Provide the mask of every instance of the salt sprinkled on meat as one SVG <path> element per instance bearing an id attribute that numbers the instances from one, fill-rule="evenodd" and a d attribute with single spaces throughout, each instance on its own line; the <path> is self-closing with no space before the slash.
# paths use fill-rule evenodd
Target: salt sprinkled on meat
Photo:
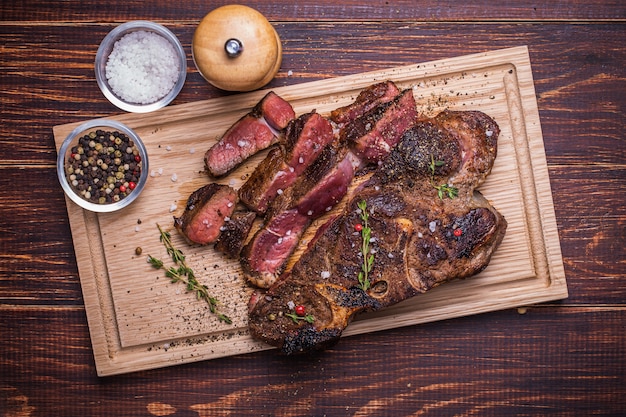
<path id="1" fill-rule="evenodd" d="M 321 278 L 326 279 L 330 277 L 330 275 L 331 275 L 329 271 L 322 271 L 320 275 L 321 275 Z"/>
<path id="2" fill-rule="evenodd" d="M 105 70 L 107 80 L 113 92 L 122 99 L 129 102 L 143 104 L 149 104 L 155 102 L 169 93 L 175 84 L 178 78 L 180 67 L 175 49 L 168 40 L 155 33 L 146 31 L 136 31 L 126 35 L 116 42 L 111 53 L 108 58 Z"/>
<path id="3" fill-rule="evenodd" d="M 429 230 L 432 232 L 430 233 L 434 233 L 436 229 L 437 224 L 436 221 L 431 221 L 429 224 Z"/>

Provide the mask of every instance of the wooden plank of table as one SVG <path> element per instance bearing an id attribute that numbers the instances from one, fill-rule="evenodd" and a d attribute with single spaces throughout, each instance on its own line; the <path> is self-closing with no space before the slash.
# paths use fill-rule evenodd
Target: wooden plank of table
<path id="1" fill-rule="evenodd" d="M 5 319 L 0 324 L 0 335 L 9 332 L 17 336 L 4 342 L 2 359 L 4 386 L 0 385 L 0 408 L 23 412 L 29 409 L 46 415 L 149 415 L 150 410 L 170 410 L 171 415 L 209 416 L 234 414 L 239 416 L 280 415 L 388 415 L 392 412 L 407 416 L 420 409 L 438 415 L 469 415 L 479 410 L 481 415 L 516 415 L 520 413 L 533 415 L 568 414 L 573 411 L 599 415 L 619 415 L 626 407 L 623 391 L 625 381 L 623 355 L 626 344 L 623 336 L 624 310 L 608 307 L 571 307 L 549 306 L 530 308 L 523 314 L 515 310 L 490 313 L 486 318 L 476 316 L 387 331 L 379 334 L 376 341 L 367 336 L 353 336 L 349 342 L 312 357 L 277 358 L 272 352 L 262 352 L 188 365 L 100 379 L 95 376 L 83 310 L 77 307 L 35 309 L 25 306 L 1 310 Z M 36 355 L 23 351 L 27 345 Z"/>

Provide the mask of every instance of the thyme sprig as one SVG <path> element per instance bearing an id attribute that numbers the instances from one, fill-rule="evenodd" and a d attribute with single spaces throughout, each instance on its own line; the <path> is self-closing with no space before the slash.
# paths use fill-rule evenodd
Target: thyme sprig
<path id="1" fill-rule="evenodd" d="M 361 266 L 361 270 L 358 274 L 358 278 L 359 286 L 363 291 L 367 291 L 371 285 L 369 278 L 369 273 L 371 272 L 374 261 L 374 254 L 370 253 L 369 245 L 371 238 L 371 229 L 368 222 L 369 214 L 367 211 L 367 204 L 365 200 L 362 200 L 356 204 L 360 210 L 360 217 L 362 222 L 361 227 L 361 238 L 362 242 L 361 252 L 363 257 L 363 261 Z"/>
<path id="2" fill-rule="evenodd" d="M 440 185 L 437 185 L 434 180 L 435 172 L 436 168 L 444 165 L 446 162 L 439 160 L 435 160 L 433 155 L 431 153 L 431 160 L 429 164 L 430 178 L 431 185 L 436 189 L 438 193 L 438 197 L 443 200 L 444 196 L 447 195 L 451 199 L 452 199 L 458 196 L 458 189 L 445 183 Z"/>
<path id="3" fill-rule="evenodd" d="M 286 313 L 285 316 L 291 318 L 296 325 L 299 321 L 305 321 L 312 324 L 315 320 L 314 316 L 310 314 L 306 314 L 305 316 L 300 316 L 295 313 Z"/>
<path id="4" fill-rule="evenodd" d="M 210 312 L 216 315 L 219 321 L 232 325 L 232 320 L 224 314 L 218 311 L 219 300 L 208 293 L 208 287 L 198 282 L 192 269 L 186 263 L 185 256 L 182 251 L 173 246 L 170 233 L 164 230 L 157 224 L 160 234 L 160 240 L 165 247 L 168 254 L 176 265 L 168 268 L 165 266 L 163 261 L 148 254 L 148 262 L 156 269 L 161 269 L 165 271 L 165 276 L 169 278 L 173 284 L 179 282 L 184 284 L 188 292 L 195 292 L 197 299 L 206 301 L 209 306 Z"/>

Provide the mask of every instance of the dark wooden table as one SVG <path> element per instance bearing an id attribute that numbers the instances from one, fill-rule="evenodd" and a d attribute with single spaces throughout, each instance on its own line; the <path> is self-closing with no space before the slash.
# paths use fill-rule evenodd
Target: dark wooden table
<path id="1" fill-rule="evenodd" d="M 306 358 L 283 358 L 270 351 L 104 378 L 96 374 L 65 202 L 56 177 L 52 126 L 120 113 L 101 94 L 94 79 L 93 60 L 101 39 L 118 23 L 143 18 L 165 24 L 177 35 L 188 52 L 189 69 L 186 84 L 173 105 L 224 95 L 202 79 L 191 62 L 190 42 L 197 23 L 209 10 L 226 3 L 214 1 L 23 1 L 0 4 L 0 337 L 0 416 L 74 416 L 105 415 L 202 416 L 225 415 L 275 416 L 476 415 L 624 415 L 626 411 L 626 135 L 626 3 L 617 0 L 532 2 L 528 1 L 420 1 L 322 1 L 318 3 L 249 1 L 275 25 L 284 45 L 283 68 L 269 87 L 273 87 L 520 45 L 529 47 L 569 292 L 568 300 L 409 327 L 353 337 L 325 353 Z"/>

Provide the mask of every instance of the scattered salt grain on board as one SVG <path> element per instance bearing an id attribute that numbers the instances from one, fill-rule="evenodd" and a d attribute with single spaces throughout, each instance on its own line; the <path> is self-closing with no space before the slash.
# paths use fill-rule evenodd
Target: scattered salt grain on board
<path id="1" fill-rule="evenodd" d="M 113 92 L 122 99 L 129 102 L 143 104 L 149 104 L 155 102 L 169 93 L 177 81 L 180 68 L 175 49 L 168 40 L 155 33 L 147 31 L 135 31 L 124 36 L 115 43 L 112 51 L 108 58 L 106 66 L 106 78 Z"/>

